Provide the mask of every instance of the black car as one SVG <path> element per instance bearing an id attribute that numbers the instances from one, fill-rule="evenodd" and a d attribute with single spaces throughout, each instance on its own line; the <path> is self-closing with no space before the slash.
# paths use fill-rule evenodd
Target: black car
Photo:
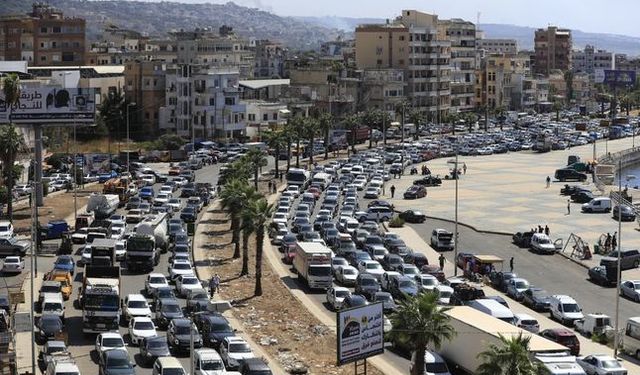
<path id="1" fill-rule="evenodd" d="M 533 287 L 528 289 L 523 292 L 523 304 L 537 311 L 548 311 L 550 306 L 550 300 L 551 296 L 548 292 L 540 288 Z"/>
<path id="2" fill-rule="evenodd" d="M 157 306 L 159 301 L 162 299 L 175 299 L 176 297 L 172 288 L 167 286 L 168 287 L 162 287 L 156 288 L 152 290 L 152 297 L 153 301 L 152 302 L 154 306 Z"/>
<path id="3" fill-rule="evenodd" d="M 167 341 L 169 344 L 170 348 L 176 351 L 190 351 L 191 338 L 193 335 L 193 344 L 196 349 L 202 346 L 202 338 L 196 327 L 194 327 L 190 319 L 182 318 L 174 318 L 168 326 L 167 335 Z"/>
<path id="4" fill-rule="evenodd" d="M 575 185 L 571 185 L 565 184 L 563 188 L 561 188 L 560 193 L 561 195 L 570 196 L 580 191 L 587 190 L 586 188 L 579 186 Z"/>
<path id="5" fill-rule="evenodd" d="M 404 262 L 403 258 L 396 254 L 387 253 L 383 258 L 381 262 L 381 264 L 385 270 L 390 271 L 395 271 L 398 267 L 404 263 Z"/>
<path id="6" fill-rule="evenodd" d="M 394 205 L 391 203 L 387 201 L 383 200 L 374 200 L 370 202 L 369 203 L 367 207 L 369 208 L 374 207 L 386 207 L 392 210 L 394 209 Z"/>
<path id="7" fill-rule="evenodd" d="M 377 279 L 372 275 L 367 273 L 362 273 L 357 276 L 356 282 L 355 293 L 362 295 L 369 299 L 373 298 L 374 295 L 381 290 L 380 286 Z"/>
<path id="8" fill-rule="evenodd" d="M 559 169 L 555 171 L 554 177 L 559 181 L 565 181 L 574 180 L 583 182 L 587 180 L 587 175 L 570 168 L 562 168 L 564 169 Z"/>
<path id="9" fill-rule="evenodd" d="M 636 268 L 640 265 L 640 251 L 633 249 L 631 250 L 622 250 L 620 254 L 620 258 L 621 270 L 624 270 Z M 617 268 L 618 258 L 618 251 L 616 250 L 609 253 L 607 257 L 602 257 L 600 261 L 600 266 L 603 266 L 613 268 Z"/>
<path id="10" fill-rule="evenodd" d="M 512 237 L 512 240 L 514 244 L 521 248 L 529 248 L 531 244 L 531 238 L 534 236 L 532 235 L 536 232 L 529 231 L 527 232 L 519 232 L 515 233 Z"/>
<path id="11" fill-rule="evenodd" d="M 112 349 L 104 352 L 99 359 L 99 375 L 135 375 L 135 364 L 131 362 L 127 351 L 116 349 Z"/>
<path id="12" fill-rule="evenodd" d="M 206 290 L 202 289 L 193 289 L 189 290 L 186 302 L 186 308 L 188 313 L 193 313 L 206 310 L 208 306 L 210 301 L 209 296 Z"/>
<path id="13" fill-rule="evenodd" d="M 491 274 L 490 273 L 490 278 L 492 286 L 497 289 L 503 292 L 506 292 L 508 280 L 509 280 L 518 276 L 512 272 L 496 272 Z"/>
<path id="14" fill-rule="evenodd" d="M 160 328 L 164 328 L 168 327 L 171 321 L 175 319 L 180 319 L 185 317 L 178 302 L 175 298 L 165 298 L 159 300 L 155 308 L 156 320 L 157 323 Z"/>
<path id="15" fill-rule="evenodd" d="M 58 334 L 62 332 L 64 328 L 63 322 L 59 316 L 54 314 L 46 313 L 41 316 L 41 317 L 37 324 L 40 339 L 43 341 L 47 341 L 48 339 L 53 338 Z"/>
<path id="16" fill-rule="evenodd" d="M 421 198 L 426 197 L 427 193 L 427 189 L 423 186 L 417 185 L 412 185 L 407 189 L 403 195 L 404 199 L 417 199 Z"/>
<path id="17" fill-rule="evenodd" d="M 399 217 L 405 221 L 405 222 L 412 223 L 422 223 L 426 220 L 426 216 L 420 211 L 411 209 L 403 212 L 399 214 Z"/>
<path id="18" fill-rule="evenodd" d="M 372 302 L 379 302 L 383 303 L 383 309 L 384 313 L 388 313 L 392 312 L 396 310 L 398 306 L 395 302 L 391 294 L 391 293 L 381 291 L 376 293 L 375 293 L 373 297 Z"/>
<path id="19" fill-rule="evenodd" d="M 630 206 L 626 205 L 621 205 L 623 206 L 615 205 L 612 211 L 612 218 L 617 221 L 617 220 L 621 219 L 623 221 L 635 221 L 636 217 L 636 215 L 634 211 Z M 622 207 L 621 209 L 619 208 Z M 618 211 L 620 210 L 621 212 Z"/>
<path id="20" fill-rule="evenodd" d="M 617 275 L 617 267 L 612 267 L 596 266 L 588 269 L 588 276 L 590 280 L 597 284 L 604 286 L 608 286 L 615 285 L 617 280 L 616 273 Z"/>
<path id="21" fill-rule="evenodd" d="M 398 276 L 400 277 L 393 278 L 391 283 L 390 290 L 391 293 L 396 300 L 406 299 L 406 298 L 415 296 L 420 292 L 415 281 L 406 276 Z"/>
<path id="22" fill-rule="evenodd" d="M 188 206 L 184 208 L 183 209 L 180 214 L 180 219 L 187 223 L 193 223 L 196 221 L 197 217 L 197 213 L 194 207 L 192 206 Z"/>
<path id="23" fill-rule="evenodd" d="M 342 306 L 343 309 L 345 309 L 364 306 L 368 304 L 367 299 L 362 295 L 358 294 L 349 294 L 344 300 Z M 357 293 L 357 289 L 356 292 Z"/>
<path id="24" fill-rule="evenodd" d="M 576 203 L 587 203 L 594 199 L 596 197 L 595 196 L 592 192 L 588 191 L 580 191 L 580 192 L 571 196 L 571 200 Z"/>
<path id="25" fill-rule="evenodd" d="M 166 357 L 171 356 L 170 350 L 167 342 L 166 337 L 155 336 L 155 337 L 144 338 L 141 343 L 139 349 L 142 360 L 146 365 L 150 365 L 155 362 L 156 358 L 162 357 Z"/>
<path id="26" fill-rule="evenodd" d="M 137 209 L 142 202 L 142 199 L 139 197 L 131 197 L 127 203 L 125 207 L 126 210 Z"/>
<path id="27" fill-rule="evenodd" d="M 203 312 L 195 315 L 194 318 L 194 322 L 200 331 L 203 337 L 203 345 L 218 350 L 220 345 L 224 339 L 224 338 L 236 335 L 235 330 L 230 325 L 230 324 L 226 318 L 218 314 L 207 312 Z"/>
<path id="28" fill-rule="evenodd" d="M 402 239 L 396 238 L 395 239 L 391 238 L 391 239 L 386 240 L 384 245 L 388 250 L 389 252 L 397 254 L 401 252 L 400 249 L 402 248 L 406 248 L 406 244 Z"/>
<path id="29" fill-rule="evenodd" d="M 422 178 L 414 181 L 413 183 L 414 185 L 418 185 L 430 187 L 435 186 L 440 186 L 442 183 L 442 179 L 436 176 L 429 175 L 427 176 Z"/>
<path id="30" fill-rule="evenodd" d="M 192 196 L 196 195 L 197 192 L 194 184 L 190 183 L 188 183 L 181 188 L 181 195 L 179 195 L 183 198 L 188 198 Z"/>
<path id="31" fill-rule="evenodd" d="M 248 358 L 243 360 L 238 369 L 238 372 L 242 375 L 272 375 L 273 373 L 266 362 L 261 358 Z"/>
<path id="32" fill-rule="evenodd" d="M 404 262 L 406 263 L 415 265 L 417 268 L 421 269 L 424 265 L 428 265 L 429 263 L 428 258 L 423 253 L 413 252 L 415 253 L 410 253 L 403 257 Z"/>

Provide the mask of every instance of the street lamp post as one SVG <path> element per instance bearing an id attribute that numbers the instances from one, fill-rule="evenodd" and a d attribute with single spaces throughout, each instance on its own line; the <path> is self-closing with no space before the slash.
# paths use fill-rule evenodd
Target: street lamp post
<path id="1" fill-rule="evenodd" d="M 127 165 L 127 172 L 130 172 L 130 123 L 129 108 L 132 106 L 136 106 L 136 102 L 132 102 L 127 104 L 127 119 L 126 124 L 127 130 L 126 128 L 127 136 L 127 151 L 126 149 L 127 155 L 127 159 L 126 157 Z"/>
<path id="2" fill-rule="evenodd" d="M 456 152 L 454 161 L 447 162 L 454 165 L 454 171 L 453 175 L 455 178 L 455 208 L 454 221 L 455 225 L 454 230 L 454 276 L 457 276 L 458 270 L 457 263 L 456 263 L 458 251 L 458 206 L 459 198 L 458 181 L 459 177 L 458 170 L 458 146 L 456 142 Z"/>
<path id="3" fill-rule="evenodd" d="M 74 150 L 73 168 L 74 203 L 74 226 L 77 221 L 77 159 L 78 155 L 76 133 L 76 129 L 77 127 L 74 121 L 73 131 L 74 137 Z M 84 178 L 83 173 L 81 176 L 82 180 Z M 77 229 L 79 228 L 74 228 Z"/>

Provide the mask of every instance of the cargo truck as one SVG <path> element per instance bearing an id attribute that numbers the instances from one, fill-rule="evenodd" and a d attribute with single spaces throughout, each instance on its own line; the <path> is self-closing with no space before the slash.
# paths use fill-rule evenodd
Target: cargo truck
<path id="1" fill-rule="evenodd" d="M 118 207 L 120 203 L 120 196 L 113 194 L 103 194 L 95 193 L 91 195 L 87 204 L 87 212 L 93 212 L 96 219 L 104 219 L 109 217 L 115 212 Z"/>
<path id="2" fill-rule="evenodd" d="M 483 359 L 478 357 L 479 348 L 488 348 L 491 344 L 501 347 L 500 335 L 507 337 L 514 337 L 521 334 L 530 338 L 529 353 L 532 359 L 543 363 L 546 368 L 550 370 L 550 374 L 561 374 L 580 375 L 584 373 L 573 356 L 569 355 L 569 349 L 564 346 L 537 335 L 467 306 L 456 306 L 445 312 L 449 316 L 451 325 L 457 333 L 449 340 L 444 340 L 441 347 L 438 351 L 443 357 L 461 369 L 469 373 L 476 373 Z M 564 372 L 557 372 L 560 368 Z"/>
<path id="3" fill-rule="evenodd" d="M 109 267 L 97 266 L 87 266 L 84 272 L 84 276 L 82 286 L 78 295 L 78 307 L 82 309 L 82 329 L 84 333 L 95 333 L 113 331 L 119 330 L 120 302 L 120 268 L 116 266 Z"/>
<path id="4" fill-rule="evenodd" d="M 331 287 L 333 282 L 331 263 L 332 251 L 323 244 L 314 242 L 298 242 L 296 245 L 296 254 L 293 260 L 294 269 L 300 279 L 311 289 L 327 289 Z"/>
<path id="5" fill-rule="evenodd" d="M 164 253 L 168 249 L 169 243 L 169 239 L 167 231 L 167 213 L 160 213 L 147 218 L 135 226 L 134 232 L 138 234 L 152 236 L 155 241 L 155 247 Z"/>
<path id="6" fill-rule="evenodd" d="M 141 271 L 149 271 L 153 270 L 153 267 L 159 263 L 160 252 L 156 247 L 156 242 L 153 236 L 144 234 L 135 233 L 128 238 L 126 245 L 125 261 L 127 269 L 132 272 Z"/>
<path id="7" fill-rule="evenodd" d="M 92 241 L 91 247 L 91 253 L 90 264 L 93 266 L 112 266 L 116 265 L 116 257 L 115 246 L 116 240 L 112 239 L 101 238 L 97 238 Z"/>

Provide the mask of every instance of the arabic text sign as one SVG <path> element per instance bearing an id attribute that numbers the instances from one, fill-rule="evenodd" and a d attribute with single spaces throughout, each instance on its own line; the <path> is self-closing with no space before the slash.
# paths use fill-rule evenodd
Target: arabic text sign
<path id="1" fill-rule="evenodd" d="M 384 334 L 383 303 L 376 303 L 365 306 L 346 310 L 342 310 L 337 313 L 337 359 L 338 365 L 341 365 L 370 357 L 384 352 Z"/>
<path id="2" fill-rule="evenodd" d="M 636 72 L 631 70 L 630 71 L 624 70 L 604 70 L 604 83 L 612 86 L 616 86 L 620 87 L 625 86 L 633 86 L 636 81 Z"/>
<path id="3" fill-rule="evenodd" d="M 55 123 L 94 122 L 96 109 L 94 89 L 76 88 L 71 89 L 47 86 L 22 88 L 19 101 L 10 108 L 4 100 L 4 96 L 0 91 L 0 124 L 9 122 L 9 116 L 12 122 L 18 124 Z"/>

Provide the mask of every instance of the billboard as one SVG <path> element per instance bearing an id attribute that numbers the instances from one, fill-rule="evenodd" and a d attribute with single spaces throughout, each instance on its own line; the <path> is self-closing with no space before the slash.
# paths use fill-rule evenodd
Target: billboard
<path id="1" fill-rule="evenodd" d="M 612 86 L 620 87 L 631 86 L 635 85 L 636 79 L 636 72 L 632 70 L 604 70 L 603 83 Z"/>
<path id="2" fill-rule="evenodd" d="M 0 91 L 0 124 L 8 123 L 11 115 L 11 122 L 18 124 L 44 124 L 61 123 L 65 124 L 82 123 L 91 123 L 95 122 L 96 105 L 95 100 L 95 90 L 84 88 L 64 88 L 49 86 L 42 86 L 38 87 L 25 87 L 21 89 L 21 93 L 18 103 L 13 104 L 10 109 L 4 99 L 4 95 Z"/>
<path id="3" fill-rule="evenodd" d="M 383 303 L 376 303 L 351 309 L 342 310 L 337 313 L 337 359 L 338 365 L 341 365 L 384 353 L 384 344 Z"/>

